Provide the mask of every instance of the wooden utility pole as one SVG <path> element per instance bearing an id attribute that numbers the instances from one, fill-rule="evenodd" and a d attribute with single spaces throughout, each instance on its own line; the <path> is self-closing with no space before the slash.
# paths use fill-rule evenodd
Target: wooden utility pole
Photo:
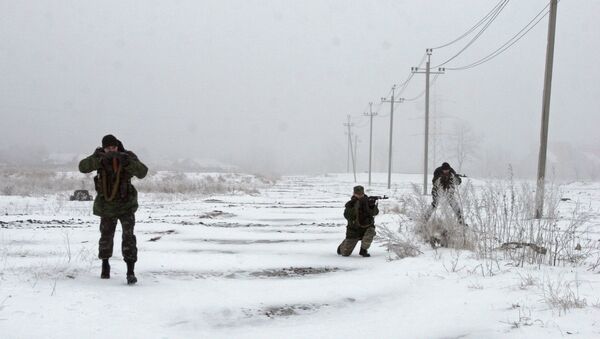
<path id="1" fill-rule="evenodd" d="M 350 156 L 352 157 L 352 161 L 354 177 L 354 181 L 356 182 L 356 166 L 354 158 L 354 154 L 352 148 L 352 133 L 351 128 L 355 124 L 351 123 L 351 117 L 349 114 L 347 117 L 347 121 L 348 122 L 343 125 L 348 127 L 348 132 L 347 130 L 348 136 L 348 147 L 349 154 L 348 163 L 350 163 Z"/>
<path id="2" fill-rule="evenodd" d="M 369 116 L 370 118 L 370 127 L 369 148 L 369 170 L 368 181 L 368 185 L 371 186 L 372 179 L 371 174 L 372 176 L 372 147 L 373 125 L 373 117 L 377 115 L 377 113 L 372 111 L 372 102 L 370 102 L 369 105 L 369 113 L 364 113 L 365 116 Z"/>
<path id="3" fill-rule="evenodd" d="M 388 171 L 388 183 L 387 188 L 390 189 L 391 187 L 391 179 L 392 157 L 393 133 L 393 127 L 394 105 L 397 103 L 402 103 L 404 100 L 404 98 L 398 98 L 396 101 L 394 97 L 395 93 L 396 85 L 392 85 L 392 90 L 391 99 L 383 98 L 380 100 L 383 102 L 390 102 L 390 121 L 389 144 L 389 148 Z"/>
<path id="4" fill-rule="evenodd" d="M 429 109 L 430 87 L 430 74 L 444 74 L 446 68 L 438 68 L 438 71 L 431 72 L 430 67 L 430 60 L 432 52 L 431 48 L 426 49 L 426 50 L 427 57 L 426 68 L 423 70 L 417 67 L 412 67 L 411 70 L 414 73 L 423 73 L 426 75 L 425 102 L 425 122 L 424 145 L 424 162 L 423 169 L 424 173 L 423 180 L 423 195 L 427 195 L 428 173 L 428 160 L 429 126 Z"/>
<path id="5" fill-rule="evenodd" d="M 543 96 L 542 117 L 540 140 L 540 145 L 538 163 L 536 198 L 536 203 L 535 218 L 540 219 L 543 214 L 545 179 L 547 148 L 549 119 L 551 96 L 551 90 L 553 67 L 556 22 L 557 14 L 557 0 L 550 0 L 550 11 L 548 31 L 546 59 Z"/>

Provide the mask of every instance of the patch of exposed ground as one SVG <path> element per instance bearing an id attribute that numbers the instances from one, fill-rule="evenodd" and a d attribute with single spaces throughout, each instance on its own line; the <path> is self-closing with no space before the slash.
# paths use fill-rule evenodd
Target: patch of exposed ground
<path id="1" fill-rule="evenodd" d="M 181 216 L 181 218 L 186 218 L 186 220 L 181 220 L 161 218 L 152 218 L 145 220 L 140 220 L 136 222 L 139 223 L 144 224 L 161 223 L 186 226 L 201 226 L 212 227 L 233 228 L 256 227 L 263 227 L 272 226 L 272 225 L 261 223 L 240 223 L 236 222 L 214 221 L 207 222 L 199 219 L 194 220 L 189 216 Z"/>
<path id="2" fill-rule="evenodd" d="M 91 227 L 90 223 L 79 219 L 70 218 L 72 219 L 57 220 L 59 219 L 48 220 L 26 219 L 22 220 L 18 220 L 7 222 L 0 221 L 0 228 L 7 229 L 38 229 L 61 228 L 86 228 Z"/>

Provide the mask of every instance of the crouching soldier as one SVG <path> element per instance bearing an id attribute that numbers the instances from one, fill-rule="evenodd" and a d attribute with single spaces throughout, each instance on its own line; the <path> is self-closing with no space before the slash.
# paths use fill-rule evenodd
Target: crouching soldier
<path id="1" fill-rule="evenodd" d="M 363 186 L 356 186 L 353 191 L 353 195 L 350 200 L 345 205 L 344 217 L 347 219 L 346 237 L 337 249 L 337 254 L 345 256 L 350 256 L 359 240 L 361 243 L 359 254 L 364 257 L 370 257 L 368 250 L 376 234 L 374 222 L 374 218 L 379 212 L 377 205 L 377 201 L 369 198 L 364 192 Z"/>
<path id="2" fill-rule="evenodd" d="M 101 279 L 110 279 L 110 269 L 109 260 L 113 252 L 113 239 L 118 219 L 121 223 L 122 229 L 122 252 L 123 258 L 127 265 L 127 284 L 134 284 L 138 281 L 133 270 L 137 257 L 136 238 L 134 234 L 135 218 L 134 214 L 138 208 L 137 191 L 131 183 L 132 176 L 142 179 L 146 176 L 148 169 L 137 157 L 133 152 L 125 150 L 122 143 L 112 135 L 106 135 L 102 140 L 102 147 L 98 147 L 92 155 L 80 161 L 79 166 L 80 173 L 98 172 L 94 179 L 97 195 L 94 202 L 93 213 L 101 218 L 100 224 L 99 257 L 102 261 Z"/>

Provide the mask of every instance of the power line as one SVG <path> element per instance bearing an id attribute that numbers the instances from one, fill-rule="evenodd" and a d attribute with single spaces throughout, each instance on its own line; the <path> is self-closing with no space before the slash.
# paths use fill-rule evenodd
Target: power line
<path id="1" fill-rule="evenodd" d="M 357 128 L 363 128 L 369 125 L 369 122 L 367 121 L 362 122 L 364 123 L 359 124 L 355 124 L 354 127 Z M 364 115 L 360 115 L 361 117 Z M 354 117 L 356 117 L 355 115 Z"/>
<path id="2" fill-rule="evenodd" d="M 538 24 L 542 20 L 547 16 L 549 12 L 547 9 L 550 5 L 548 3 L 543 9 L 518 32 L 508 40 L 502 45 L 491 53 L 484 57 L 476 61 L 464 66 L 450 68 L 446 68 L 449 70 L 464 70 L 476 67 L 493 59 L 507 50 L 522 38 Z"/>
<path id="3" fill-rule="evenodd" d="M 381 108 L 381 107 L 383 104 L 383 102 L 379 102 L 376 106 L 375 112 L 377 112 L 378 113 Z M 386 97 L 390 95 L 388 93 L 388 95 Z"/>
<path id="4" fill-rule="evenodd" d="M 404 101 L 415 101 L 422 97 L 425 93 L 427 91 L 424 89 L 421 93 L 416 96 L 412 98 L 405 99 Z M 440 74 L 435 74 L 435 75 L 432 80 L 430 86 L 433 86 L 438 78 Z"/>
<path id="5" fill-rule="evenodd" d="M 495 20 L 506 6 L 510 0 L 503 0 L 503 2 L 499 8 L 495 10 L 493 14 L 488 20 L 481 30 L 460 50 L 454 55 L 442 63 L 432 68 L 438 68 L 450 62 L 456 58 L 460 55 L 472 45 L 487 29 Z"/>
<path id="6" fill-rule="evenodd" d="M 405 81 L 397 87 L 401 87 L 400 88 L 398 92 L 398 96 L 402 95 L 405 90 L 412 79 L 415 73 L 411 72 Z M 423 63 L 426 59 L 427 57 L 427 53 L 424 53 L 422 58 L 419 63 L 417 67 L 421 67 Z"/>
<path id="7" fill-rule="evenodd" d="M 445 44 L 432 48 L 433 49 L 438 49 L 446 47 L 455 43 L 459 41 L 470 34 L 471 33 L 488 19 L 498 8 L 505 0 L 500 0 L 494 7 L 494 8 L 490 11 L 478 22 L 466 32 L 457 38 Z"/>
<path id="8" fill-rule="evenodd" d="M 408 77 L 406 81 L 401 85 L 400 84 L 398 92 L 397 94 L 398 96 L 402 95 L 402 94 L 406 89 L 408 85 L 414 76 L 414 75 L 412 72 Z"/>
<path id="9" fill-rule="evenodd" d="M 405 91 L 408 86 L 414 75 L 415 74 L 411 72 L 407 78 L 400 84 L 395 84 L 396 88 L 400 88 L 397 94 L 399 96 Z M 427 54 L 428 53 L 424 53 L 418 65 L 420 65 L 418 67 L 422 66 L 423 62 L 426 60 Z M 376 106 L 374 111 L 379 112 L 384 102 L 380 101 Z M 385 94 L 384 98 L 390 97 L 391 92 L 392 94 L 392 89 L 390 89 L 386 95 Z M 381 115 L 381 117 L 385 117 L 390 115 Z M 505 1 L 507 0 L 502 0 Z"/>

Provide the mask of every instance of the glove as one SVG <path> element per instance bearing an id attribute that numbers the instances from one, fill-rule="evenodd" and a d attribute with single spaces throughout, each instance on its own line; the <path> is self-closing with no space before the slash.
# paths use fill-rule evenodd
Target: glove
<path id="1" fill-rule="evenodd" d="M 112 167 L 113 165 L 113 159 L 117 159 L 119 162 L 120 166 L 124 168 L 130 164 L 130 158 L 129 154 L 122 152 L 111 152 L 107 153 L 103 153 L 103 156 L 99 159 L 101 160 L 101 164 L 106 167 Z"/>
<path id="2" fill-rule="evenodd" d="M 104 157 L 105 153 L 102 147 L 97 147 L 93 153 L 93 156 L 97 158 L 101 158 Z"/>
<path id="3" fill-rule="evenodd" d="M 129 154 L 128 154 L 124 152 L 120 152 L 118 157 L 119 159 L 119 161 L 122 167 L 127 167 L 130 163 L 130 159 Z"/>
<path id="4" fill-rule="evenodd" d="M 371 209 L 375 207 L 376 205 L 377 207 L 377 201 L 375 200 L 369 200 L 368 205 L 370 209 L 371 207 Z"/>

